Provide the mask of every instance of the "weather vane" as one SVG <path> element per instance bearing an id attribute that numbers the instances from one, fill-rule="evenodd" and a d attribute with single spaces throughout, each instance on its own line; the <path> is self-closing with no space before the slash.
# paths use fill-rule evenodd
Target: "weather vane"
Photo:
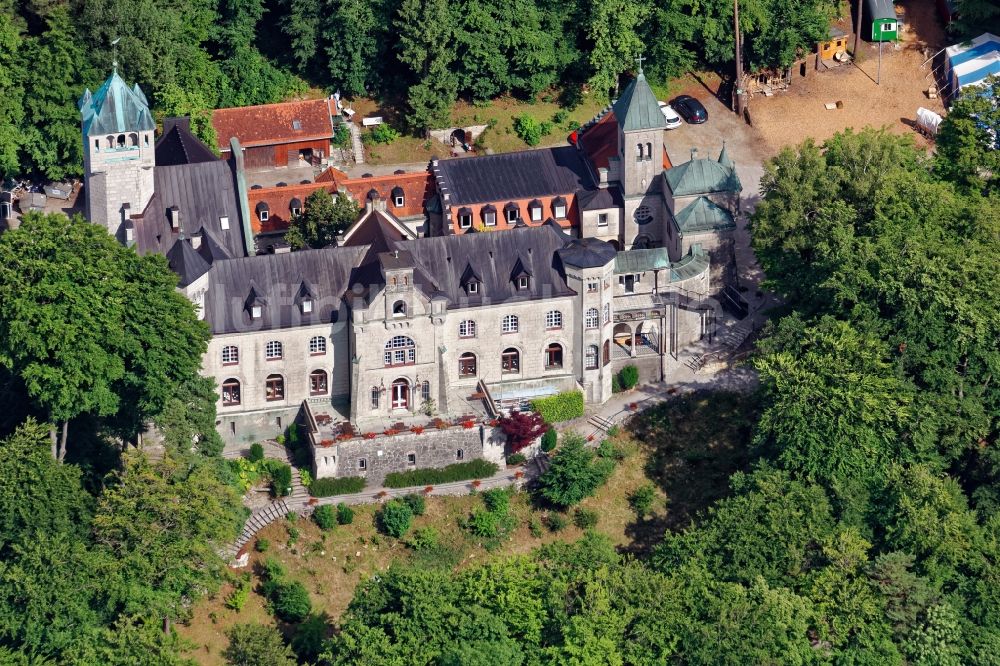
<path id="1" fill-rule="evenodd" d="M 117 68 L 118 64 L 117 57 L 117 46 L 120 40 L 120 37 L 116 37 L 111 43 L 113 50 L 113 69 L 114 73 L 117 73 Z"/>

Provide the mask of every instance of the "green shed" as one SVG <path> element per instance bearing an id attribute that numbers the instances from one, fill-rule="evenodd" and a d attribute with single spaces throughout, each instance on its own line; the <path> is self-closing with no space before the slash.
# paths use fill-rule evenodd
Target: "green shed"
<path id="1" fill-rule="evenodd" d="M 862 36 L 866 35 L 870 41 L 875 42 L 894 41 L 898 39 L 899 27 L 899 21 L 896 15 L 892 0 L 861 0 L 863 8 L 862 21 Z"/>

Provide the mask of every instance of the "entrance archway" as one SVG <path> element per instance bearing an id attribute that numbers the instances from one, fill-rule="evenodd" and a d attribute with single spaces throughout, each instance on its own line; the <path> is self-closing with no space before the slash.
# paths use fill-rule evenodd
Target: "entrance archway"
<path id="1" fill-rule="evenodd" d="M 409 409 L 410 403 L 410 386 L 408 380 L 401 378 L 394 381 L 391 386 L 391 409 Z"/>
<path id="2" fill-rule="evenodd" d="M 614 328 L 612 337 L 614 344 L 614 353 L 615 357 L 624 357 L 633 355 L 634 347 L 634 336 L 633 331 L 630 325 L 626 323 L 618 323 Z"/>

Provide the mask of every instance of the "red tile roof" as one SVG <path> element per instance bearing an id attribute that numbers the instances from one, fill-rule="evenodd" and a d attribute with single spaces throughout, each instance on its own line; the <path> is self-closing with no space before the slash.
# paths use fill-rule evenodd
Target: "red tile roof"
<path id="1" fill-rule="evenodd" d="M 580 135 L 578 140 L 584 152 L 587 156 L 595 170 L 609 167 L 609 159 L 618 155 L 618 124 L 614 112 L 608 111 L 598 121 L 589 127 Z"/>
<path id="2" fill-rule="evenodd" d="M 255 106 L 220 109 L 213 111 L 212 122 L 217 134 L 217 140 L 220 150 L 228 150 L 231 137 L 237 137 L 243 147 L 270 145 L 333 138 L 333 127 L 328 99 L 319 99 Z"/>
<path id="3" fill-rule="evenodd" d="M 284 231 L 289 226 L 291 215 L 291 201 L 298 198 L 300 204 L 304 204 L 307 197 L 318 189 L 324 189 L 332 194 L 342 189 L 360 206 L 364 208 L 369 190 L 375 189 L 386 204 L 386 209 L 399 219 L 422 215 L 426 199 L 433 194 L 433 181 L 429 172 L 424 171 L 367 178 L 349 179 L 341 172 L 332 168 L 324 172 L 314 183 L 254 189 L 248 191 L 248 200 L 253 234 Z M 404 196 L 404 206 L 396 208 L 391 192 L 397 187 L 402 188 Z M 265 202 L 269 210 L 268 221 L 261 222 L 256 210 L 257 203 Z"/>

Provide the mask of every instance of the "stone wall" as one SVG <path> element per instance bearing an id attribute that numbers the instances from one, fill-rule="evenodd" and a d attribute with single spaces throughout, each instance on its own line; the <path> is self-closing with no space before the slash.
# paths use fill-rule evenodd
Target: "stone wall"
<path id="1" fill-rule="evenodd" d="M 374 439 L 354 439 L 327 447 L 315 446 L 313 471 L 316 478 L 361 476 L 366 478 L 369 489 L 379 487 L 388 473 L 429 468 L 442 468 L 452 464 L 484 458 L 503 466 L 504 436 L 487 427 L 477 426 L 473 428 L 452 427 L 445 430 L 425 430 L 422 434 L 406 433 L 390 436 L 381 436 Z M 408 455 L 414 455 L 414 464 L 410 463 Z M 365 470 L 360 468 L 363 459 Z"/>

